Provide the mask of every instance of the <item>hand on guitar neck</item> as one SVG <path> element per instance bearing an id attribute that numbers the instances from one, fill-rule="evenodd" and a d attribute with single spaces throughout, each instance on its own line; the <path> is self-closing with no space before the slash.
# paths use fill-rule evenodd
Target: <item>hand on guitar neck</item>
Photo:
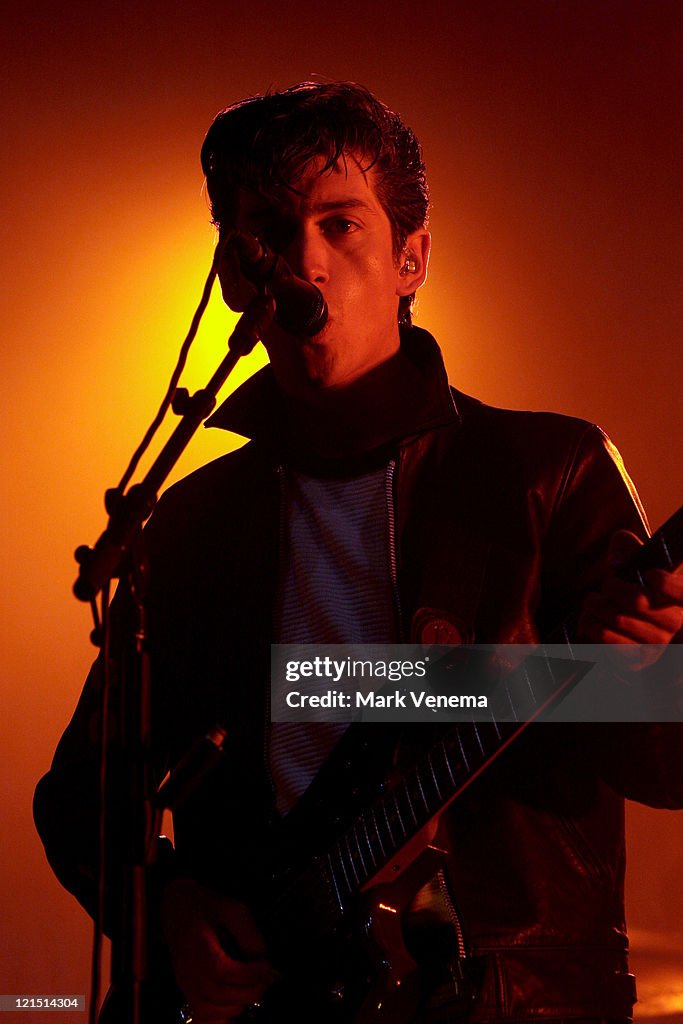
<path id="1" fill-rule="evenodd" d="M 224 897 L 190 879 L 182 878 L 169 882 L 162 898 L 161 914 L 164 937 L 170 952 L 176 981 L 191 1007 L 193 1024 L 225 1024 L 238 1018 L 248 1007 L 258 1003 L 275 979 L 276 973 L 266 959 L 265 942 L 249 910 L 244 904 Z"/>
<path id="2" fill-rule="evenodd" d="M 655 661 L 663 645 L 667 645 L 683 628 L 683 574 L 652 568 L 643 573 L 644 589 L 639 583 L 620 578 L 619 567 L 631 558 L 642 546 L 640 540 L 629 531 L 621 530 L 614 534 L 608 555 L 616 573 L 608 577 L 599 589 L 588 596 L 583 605 L 578 624 L 578 634 L 580 642 L 630 645 L 635 650 L 632 657 L 624 650 L 625 666 L 635 670 L 648 667 Z M 653 645 L 648 652 L 633 645 Z"/>

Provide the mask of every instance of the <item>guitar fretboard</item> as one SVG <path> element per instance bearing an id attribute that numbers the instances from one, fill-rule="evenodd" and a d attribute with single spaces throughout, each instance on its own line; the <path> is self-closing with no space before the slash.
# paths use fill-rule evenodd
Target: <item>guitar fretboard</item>
<path id="1" fill-rule="evenodd" d="M 492 708 L 490 721 L 469 721 L 452 727 L 399 782 L 388 787 L 353 823 L 327 851 L 321 860 L 340 912 L 344 912 L 350 897 L 363 888 L 391 860 L 410 839 L 440 813 L 536 718 L 560 699 L 571 686 L 575 685 L 590 666 L 576 661 L 548 657 L 541 646 L 534 655 L 500 682 L 503 703 Z M 643 583 L 642 574 L 652 568 L 676 569 L 683 561 L 683 509 L 679 509 L 641 548 L 620 571 L 620 575 Z M 567 639 L 567 628 L 563 625 L 554 634 L 558 641 Z"/>
<path id="2" fill-rule="evenodd" d="M 469 720 L 452 726 L 399 781 L 386 787 L 375 800 L 328 849 L 321 859 L 341 914 L 346 909 L 349 899 L 371 881 L 411 838 L 443 811 L 501 752 L 508 744 L 582 676 L 590 666 L 586 663 L 542 657 L 536 652 L 500 681 L 498 701 L 489 712 L 490 720 L 480 721 Z M 442 671 L 447 675 L 450 666 L 443 664 Z"/>

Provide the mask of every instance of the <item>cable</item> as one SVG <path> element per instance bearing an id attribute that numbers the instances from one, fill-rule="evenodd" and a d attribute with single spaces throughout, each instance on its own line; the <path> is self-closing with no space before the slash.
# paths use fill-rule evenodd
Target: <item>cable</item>
<path id="1" fill-rule="evenodd" d="M 133 455 L 118 485 L 118 490 L 123 493 L 143 455 L 160 426 L 171 404 L 190 349 L 209 301 L 214 282 L 217 275 L 218 267 L 228 236 L 219 239 L 214 250 L 212 262 L 199 302 L 192 319 L 188 333 L 182 344 L 176 365 L 171 376 L 167 391 L 151 424 Z"/>

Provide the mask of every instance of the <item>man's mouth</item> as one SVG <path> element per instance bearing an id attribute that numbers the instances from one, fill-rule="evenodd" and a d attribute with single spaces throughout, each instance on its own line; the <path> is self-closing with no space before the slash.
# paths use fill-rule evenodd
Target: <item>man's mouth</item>
<path id="1" fill-rule="evenodd" d="M 331 318 L 328 317 L 326 322 L 319 332 L 313 335 L 301 339 L 304 345 L 308 343 L 316 344 L 325 342 L 325 337 L 332 322 Z"/>

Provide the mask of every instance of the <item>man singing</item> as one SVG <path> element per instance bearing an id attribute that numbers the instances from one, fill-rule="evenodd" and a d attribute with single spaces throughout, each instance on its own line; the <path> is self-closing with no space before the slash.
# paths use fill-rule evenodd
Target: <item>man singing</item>
<path id="1" fill-rule="evenodd" d="M 370 775 L 382 782 L 408 765 L 428 740 L 424 728 L 271 725 L 268 700 L 270 643 L 534 643 L 564 620 L 577 619 L 576 637 L 595 643 L 668 644 L 683 626 L 683 577 L 661 571 L 648 573 L 646 590 L 617 579 L 612 570 L 648 535 L 644 514 L 616 450 L 598 427 L 562 415 L 494 409 L 449 387 L 437 341 L 411 322 L 412 299 L 426 277 L 430 245 L 425 169 L 418 141 L 402 120 L 362 87 L 349 83 L 304 84 L 235 104 L 215 118 L 201 152 L 214 221 L 226 243 L 218 269 L 224 300 L 241 311 L 253 295 L 230 231 L 256 237 L 282 256 L 295 274 L 320 288 L 330 312 L 326 325 L 313 337 L 300 337 L 273 321 L 263 333 L 270 364 L 233 393 L 208 422 L 248 438 L 249 444 L 197 471 L 164 494 L 145 532 L 150 560 L 149 629 L 153 679 L 153 747 L 158 778 L 216 721 L 229 733 L 229 756 L 175 815 L 176 850 L 159 883 L 152 930 L 167 950 L 176 984 L 195 1024 L 225 1024 L 247 1010 L 253 1020 L 360 1020 L 344 991 L 332 968 L 324 997 L 302 949 L 301 986 L 290 1009 L 268 1016 L 285 971 L 251 896 L 260 885 L 254 863 L 286 822 L 300 820 L 312 785 L 322 786 L 330 820 L 295 829 L 297 858 L 319 851 L 323 832 L 346 813 L 343 779 L 326 790 L 325 765 L 349 766 L 349 801 Z M 628 968 L 623 902 L 625 797 L 665 807 L 683 806 L 679 727 L 625 726 L 533 726 L 440 817 L 438 845 L 448 851 L 439 869 L 409 895 L 401 926 L 416 968 L 410 997 L 395 996 L 391 1019 L 435 1024 L 447 1021 L 630 1020 L 636 992 Z M 91 911 L 94 899 L 97 696 L 101 674 L 96 666 L 35 799 L 37 825 L 56 875 Z M 361 921 L 341 939 L 352 959 L 364 935 Z M 107 848 L 113 871 L 118 851 L 114 837 Z M 298 908 L 307 914 L 307 889 L 301 886 Z M 112 800 L 121 801 L 113 768 Z M 288 933 L 296 944 L 296 910 Z"/>

